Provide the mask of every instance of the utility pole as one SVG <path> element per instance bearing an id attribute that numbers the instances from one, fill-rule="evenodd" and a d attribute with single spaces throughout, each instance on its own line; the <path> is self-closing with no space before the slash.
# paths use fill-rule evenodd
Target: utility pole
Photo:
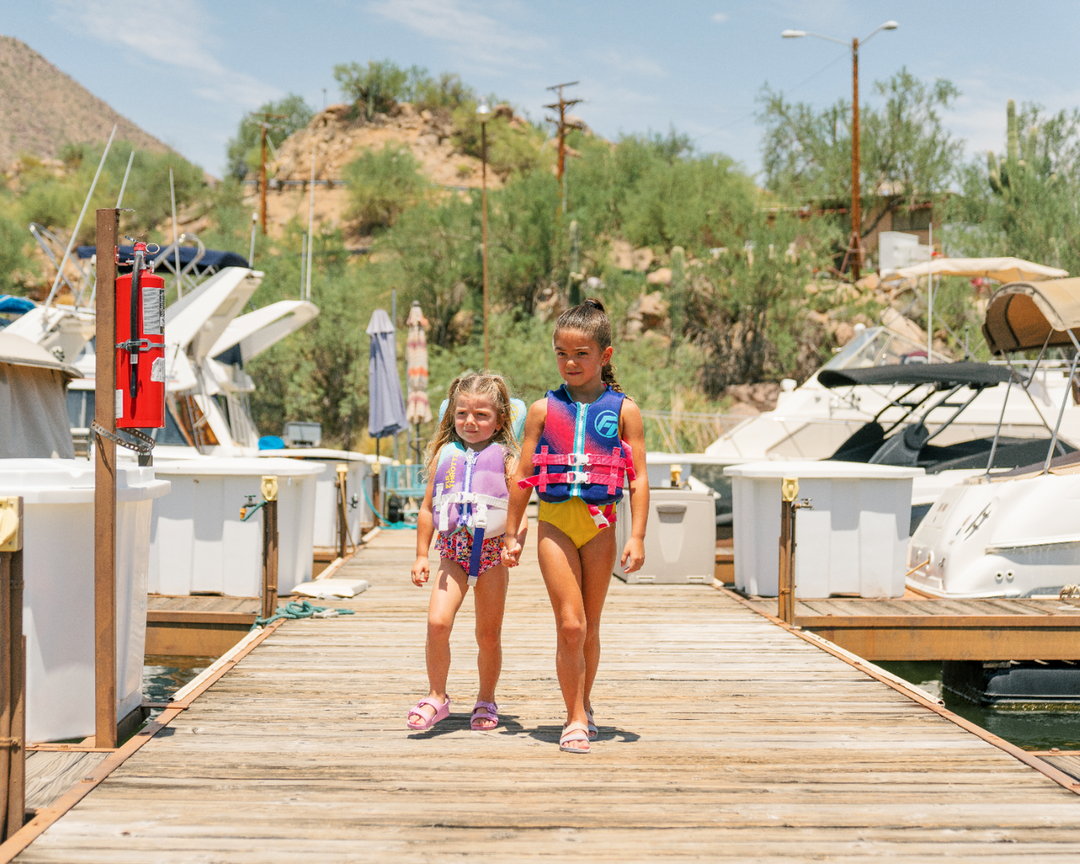
<path id="1" fill-rule="evenodd" d="M 853 282 L 858 282 L 861 277 L 861 199 L 860 176 L 860 135 L 858 79 L 858 57 L 859 39 L 852 39 L 853 85 L 852 163 L 851 243 L 852 247 L 851 267 Z M 928 355 L 927 363 L 931 362 Z"/>
<path id="2" fill-rule="evenodd" d="M 263 234 L 267 235 L 267 217 L 266 194 L 267 187 L 266 172 L 267 138 L 267 132 L 269 128 L 269 120 L 273 118 L 286 119 L 285 115 L 262 112 L 260 116 L 264 119 L 260 122 L 261 138 L 260 185 L 260 222 Z"/>
<path id="3" fill-rule="evenodd" d="M 852 188 L 850 256 L 853 281 L 858 281 L 861 275 L 861 194 L 859 174 L 860 170 L 860 137 L 858 81 L 858 52 L 861 42 L 856 38 L 849 41 L 826 35 L 799 30 L 787 29 L 781 33 L 782 38 L 799 38 L 810 36 L 850 47 L 852 55 L 853 96 L 852 137 Z M 876 28 L 869 36 L 862 40 L 863 45 L 880 31 L 890 31 L 898 28 L 898 22 L 889 20 Z"/>
<path id="4" fill-rule="evenodd" d="M 558 128 L 558 147 L 557 180 L 560 186 L 561 194 L 561 212 L 566 213 L 565 157 L 566 153 L 565 138 L 568 129 L 580 128 L 577 123 L 566 123 L 566 109 L 580 103 L 582 99 L 574 99 L 568 100 L 563 97 L 563 87 L 576 86 L 579 82 L 575 81 L 551 86 L 545 89 L 558 92 L 558 102 L 542 106 L 549 109 L 558 111 L 558 118 L 550 117 L 545 118 L 550 122 L 556 123 Z"/>

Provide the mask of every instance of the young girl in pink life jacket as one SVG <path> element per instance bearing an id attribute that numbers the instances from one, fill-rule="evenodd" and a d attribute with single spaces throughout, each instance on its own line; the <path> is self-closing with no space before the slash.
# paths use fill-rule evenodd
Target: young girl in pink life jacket
<path id="1" fill-rule="evenodd" d="M 438 532 L 436 544 L 440 560 L 429 603 L 426 654 L 430 691 L 408 714 L 407 726 L 415 730 L 425 730 L 449 716 L 450 700 L 445 690 L 451 657 L 449 640 L 455 618 L 470 585 L 474 592 L 480 687 L 470 723 L 472 730 L 493 730 L 499 723 L 494 691 L 501 671 L 501 631 L 509 573 L 501 557 L 507 525 L 508 475 L 516 463 L 518 448 L 512 429 L 510 397 L 503 379 L 491 374 L 470 374 L 456 379 L 450 386 L 448 407 L 427 452 L 428 484 L 417 522 L 417 556 L 410 575 L 418 587 L 428 582 L 430 571 L 428 552 L 434 530 Z M 527 523 L 519 513 L 514 543 L 523 544 Z"/>
<path id="2" fill-rule="evenodd" d="M 644 562 L 644 543 L 649 496 L 644 454 L 644 431 L 640 411 L 618 386 L 612 364 L 611 326 L 601 302 L 591 299 L 559 316 L 552 341 L 558 369 L 565 383 L 531 406 L 526 417 L 522 454 L 510 493 L 508 524 L 518 524 L 534 487 L 539 497 L 538 557 L 554 612 L 557 630 L 556 669 L 568 716 L 560 740 L 560 750 L 587 754 L 598 731 L 593 718 L 591 695 L 600 657 L 600 619 L 617 555 L 626 573 L 638 570 Z M 619 557 L 614 534 L 615 505 L 623 495 L 624 476 L 630 483 L 631 534 Z M 504 558 L 512 567 L 519 559 L 522 544 L 509 538 Z"/>

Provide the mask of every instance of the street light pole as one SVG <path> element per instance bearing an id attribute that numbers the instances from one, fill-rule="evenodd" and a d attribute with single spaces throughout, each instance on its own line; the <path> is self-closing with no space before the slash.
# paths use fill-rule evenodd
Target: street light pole
<path id="1" fill-rule="evenodd" d="M 850 247 L 853 281 L 858 281 L 861 276 L 861 199 L 860 176 L 860 135 L 858 81 L 858 52 L 861 43 L 856 37 L 850 42 L 829 36 L 800 30 L 785 30 L 781 34 L 782 38 L 797 38 L 811 36 L 844 45 L 850 48 L 852 55 L 853 104 L 852 113 L 852 178 L 851 231 Z M 898 26 L 897 21 L 886 21 L 861 42 L 866 43 L 881 30 L 895 30 Z"/>
<path id="2" fill-rule="evenodd" d="M 476 112 L 481 124 L 482 150 L 482 258 L 484 365 L 485 370 L 490 369 L 489 356 L 489 338 L 488 315 L 489 311 L 488 272 L 488 222 L 486 176 L 486 124 L 490 116 L 490 109 L 486 100 L 482 98 Z"/>
<path id="3" fill-rule="evenodd" d="M 860 171 L 860 135 L 858 81 L 858 38 L 852 40 L 853 111 L 852 134 L 852 193 L 851 216 L 851 248 L 853 252 L 851 260 L 851 270 L 854 282 L 858 282 L 861 277 L 861 204 Z"/>

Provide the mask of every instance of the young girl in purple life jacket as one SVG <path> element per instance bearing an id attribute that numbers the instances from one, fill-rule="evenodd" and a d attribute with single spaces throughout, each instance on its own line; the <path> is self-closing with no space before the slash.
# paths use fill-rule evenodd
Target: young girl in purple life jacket
<path id="1" fill-rule="evenodd" d="M 644 562 L 644 541 L 649 500 L 644 451 L 644 428 L 639 408 L 620 390 L 612 363 L 611 327 L 601 302 L 591 299 L 559 316 L 552 341 L 558 369 L 565 383 L 531 406 L 526 418 L 521 458 L 510 490 L 509 525 L 521 519 L 533 487 L 539 496 L 538 557 L 554 612 L 557 630 L 556 670 L 568 713 L 559 748 L 572 753 L 587 753 L 598 731 L 593 718 L 591 695 L 600 656 L 600 618 L 618 553 L 615 540 L 615 504 L 623 497 L 624 474 L 630 482 L 631 533 L 619 559 L 626 573 L 638 570 Z M 521 542 L 509 538 L 503 560 L 513 567 L 521 554 Z"/>
<path id="2" fill-rule="evenodd" d="M 508 524 L 515 526 L 515 544 L 524 543 L 527 525 L 522 512 L 515 523 L 507 523 L 508 477 L 516 462 L 519 449 L 512 430 L 510 397 L 502 377 L 478 373 L 459 377 L 450 386 L 448 407 L 427 452 L 428 482 L 417 525 L 417 555 L 410 576 L 417 587 L 427 583 L 430 573 L 428 552 L 434 530 L 438 531 L 436 546 L 441 559 L 429 603 L 426 648 L 429 693 L 408 714 L 407 727 L 424 731 L 449 716 L 450 700 L 445 690 L 451 657 L 449 641 L 454 621 L 470 585 L 474 593 L 480 687 L 470 723 L 472 730 L 493 730 L 499 723 L 494 691 L 501 671 L 501 631 L 509 573 L 501 555 Z"/>

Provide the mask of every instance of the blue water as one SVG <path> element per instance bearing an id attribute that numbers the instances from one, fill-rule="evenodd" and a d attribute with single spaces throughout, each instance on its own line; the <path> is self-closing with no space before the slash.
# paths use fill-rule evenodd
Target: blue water
<path id="1" fill-rule="evenodd" d="M 166 703 L 171 695 L 191 681 L 214 661 L 214 657 L 189 657 L 154 655 L 146 655 L 144 659 L 143 680 L 143 696 L 148 701 L 158 703 Z M 160 713 L 160 709 L 153 709 L 150 716 Z"/>
<path id="2" fill-rule="evenodd" d="M 944 699 L 946 709 L 1025 750 L 1047 750 L 1055 747 L 1064 750 L 1080 750 L 1080 705 L 1063 706 L 1055 710 L 1022 710 L 1014 708 L 982 707 L 942 689 L 941 662 L 883 662 L 876 664 L 936 697 Z"/>

